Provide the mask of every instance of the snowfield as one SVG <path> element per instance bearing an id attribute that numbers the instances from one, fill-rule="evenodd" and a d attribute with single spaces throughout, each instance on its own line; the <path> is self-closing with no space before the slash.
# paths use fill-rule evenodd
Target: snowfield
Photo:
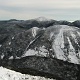
<path id="1" fill-rule="evenodd" d="M 0 67 L 0 80 L 54 80 L 56 79 L 51 79 L 38 76 L 33 76 L 26 74 L 22 74 L 18 72 L 13 71 L 2 67 Z"/>
<path id="2" fill-rule="evenodd" d="M 39 43 L 41 42 L 38 38 L 39 38 L 39 34 L 36 38 L 37 32 L 37 30 L 40 28 L 34 27 L 32 29 L 32 35 L 34 38 L 27 46 L 27 47 L 23 55 L 21 56 L 23 57 L 27 56 L 31 56 L 35 55 L 38 56 L 51 57 L 49 56 L 54 57 L 61 60 L 66 61 L 77 64 L 80 64 L 80 35 L 79 28 L 71 27 L 73 26 L 61 25 L 54 25 L 56 26 L 52 26 L 50 27 L 45 29 L 45 35 L 44 33 L 43 37 L 46 37 L 42 40 L 46 41 L 46 40 L 50 41 L 51 44 L 47 45 L 47 47 L 44 43 L 44 42 L 40 45 L 38 45 L 40 47 L 35 46 L 37 45 L 36 43 L 37 38 L 39 42 Z M 34 47 L 34 49 L 30 49 L 30 46 L 34 44 L 36 44 Z M 48 45 L 51 45 L 51 48 L 47 48 L 50 46 Z M 53 52 L 50 52 L 51 51 Z M 47 39 L 46 38 L 47 37 Z"/>
<path id="3" fill-rule="evenodd" d="M 6 44 L 0 44 L 0 54 L 1 52 L 0 57 L 2 59 L 12 59 L 16 58 L 14 59 L 19 59 L 23 57 L 30 56 L 38 56 L 45 57 L 54 58 L 54 57 L 61 60 L 66 61 L 77 64 L 80 64 L 80 29 L 73 26 L 61 25 L 53 25 L 55 26 L 51 26 L 46 28 L 42 27 L 44 28 L 33 27 L 26 31 L 22 33 L 18 34 L 14 36 L 10 36 L 12 37 L 8 39 L 5 43 Z M 45 22 L 45 19 L 44 18 L 39 18 L 41 22 L 43 19 Z"/>
<path id="4" fill-rule="evenodd" d="M 62 27 L 61 28 L 59 32 L 56 36 L 55 40 L 53 42 L 53 46 L 52 46 L 55 53 L 55 57 L 58 59 L 59 59 L 73 63 L 80 64 L 80 58 L 79 60 L 80 56 L 79 58 L 80 52 L 75 49 L 77 49 L 75 46 L 77 45 L 80 50 L 79 45 L 79 43 L 76 37 L 78 36 L 76 35 L 80 36 L 78 31 L 76 31 L 77 29 L 73 27 L 64 25 L 58 25 L 58 27 Z M 67 42 L 63 40 L 65 39 L 63 38 L 66 38 Z M 63 35 L 65 31 L 66 35 L 63 36 Z M 75 34 L 75 32 L 77 33 L 79 34 Z M 77 51 L 77 53 L 75 52 Z"/>

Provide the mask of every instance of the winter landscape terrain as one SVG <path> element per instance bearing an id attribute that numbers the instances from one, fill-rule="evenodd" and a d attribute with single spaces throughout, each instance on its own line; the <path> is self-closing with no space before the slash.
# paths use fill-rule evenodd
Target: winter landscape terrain
<path id="1" fill-rule="evenodd" d="M 25 74 L 27 75 L 23 74 L 22 74 L 18 72 L 12 71 L 8 69 L 1 67 L 0 68 L 0 80 L 54 80 L 56 79 L 51 79 L 38 76 L 33 76 L 29 75 Z"/>
<path id="2" fill-rule="evenodd" d="M 0 21 L 0 66 L 2 66 L 7 67 L 5 68 L 1 67 L 0 67 L 0 71 L 3 73 L 0 73 L 0 80 L 37 80 L 54 80 L 57 78 L 55 77 L 53 78 L 55 79 L 51 79 L 37 76 L 32 76 L 25 74 L 18 73 L 10 70 L 6 69 L 7 68 L 12 69 L 15 70 L 15 66 L 20 69 L 25 69 L 22 67 L 29 68 L 29 66 L 31 71 L 31 68 L 39 71 L 39 69 L 41 69 L 40 71 L 45 73 L 45 72 L 50 74 L 54 76 L 56 76 L 54 75 L 58 76 L 58 79 L 56 80 L 78 80 L 80 79 L 79 77 L 80 73 L 79 75 L 80 67 L 79 69 L 80 61 L 80 21 L 78 20 L 73 22 L 63 21 L 58 21 L 50 19 L 47 19 L 43 17 L 39 17 L 39 18 L 28 20 L 21 20 L 11 19 L 13 20 Z M 55 69 L 53 73 L 51 73 L 51 71 L 53 68 Z M 64 72 L 60 73 L 62 69 L 65 69 Z M 75 74 L 76 76 L 74 78 L 72 74 L 77 73 Z M 68 73 L 70 69 L 71 69 L 71 73 Z M 33 57 L 28 60 L 29 56 L 30 58 L 31 56 Z M 53 65 L 53 67 L 48 67 L 51 65 L 51 66 Z M 19 71 L 21 70 L 17 70 L 15 71 Z M 65 79 L 63 78 L 65 75 Z M 23 73 L 25 72 L 20 71 Z M 53 63 L 52 64 L 48 64 L 51 63 Z M 14 67 L 12 65 L 13 63 Z M 40 65 L 41 63 L 42 65 L 42 66 Z M 30 62 L 32 61 L 33 63 Z M 23 65 L 25 66 L 20 66 Z M 38 58 L 39 56 L 39 60 Z M 43 67 L 44 65 L 44 69 Z M 27 71 L 26 73 L 28 73 Z M 59 71 L 59 75 L 58 73 Z M 78 75 L 78 79 L 77 77 Z M 32 65 L 29 65 L 30 64 Z M 55 72 L 55 75 L 54 74 Z"/>

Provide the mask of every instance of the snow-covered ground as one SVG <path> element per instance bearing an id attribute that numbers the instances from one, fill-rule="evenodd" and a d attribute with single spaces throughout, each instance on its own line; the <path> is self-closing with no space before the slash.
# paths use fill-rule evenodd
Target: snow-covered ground
<path id="1" fill-rule="evenodd" d="M 21 57 L 30 56 L 34 56 L 32 55 L 40 56 L 47 57 L 49 53 L 47 49 L 46 50 L 44 45 L 38 48 L 32 49 L 27 50 L 23 56 Z"/>
<path id="2" fill-rule="evenodd" d="M 2 67 L 0 67 L 0 80 L 54 80 L 56 79 L 51 79 L 43 77 L 37 76 L 33 76 L 26 74 L 22 74 L 18 72 L 13 71 Z"/>

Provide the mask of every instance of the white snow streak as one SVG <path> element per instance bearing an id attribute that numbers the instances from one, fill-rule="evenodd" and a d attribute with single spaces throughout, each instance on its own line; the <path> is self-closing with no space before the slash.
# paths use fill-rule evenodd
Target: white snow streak
<path id="1" fill-rule="evenodd" d="M 30 49 L 27 51 L 26 52 L 22 57 L 28 56 L 32 56 L 38 54 L 38 52 L 32 49 Z"/>
<path id="2" fill-rule="evenodd" d="M 70 49 L 74 51 L 74 47 L 73 47 L 71 42 L 68 36 L 67 38 L 69 43 Z"/>
<path id="3" fill-rule="evenodd" d="M 9 59 L 14 59 L 12 55 Z"/>
<path id="4" fill-rule="evenodd" d="M 69 53 L 68 58 L 70 62 L 74 63 L 79 64 L 78 58 L 77 58 L 74 47 L 73 47 L 71 42 L 69 38 L 70 37 L 67 37 L 69 44 Z"/>
<path id="5" fill-rule="evenodd" d="M 54 34 L 52 31 L 50 34 L 50 41 L 53 36 Z"/>
<path id="6" fill-rule="evenodd" d="M 37 34 L 37 30 L 40 28 L 36 27 L 33 27 L 32 30 L 32 34 L 34 38 Z"/>
<path id="7" fill-rule="evenodd" d="M 77 32 L 80 37 L 80 32 L 77 31 Z"/>
<path id="8" fill-rule="evenodd" d="M 53 43 L 53 47 L 55 54 L 57 58 L 65 61 L 66 59 L 66 58 L 62 49 L 60 48 L 64 48 L 64 42 L 63 35 L 63 31 L 64 27 L 63 26 L 60 30 L 59 34 L 56 36 L 56 38 Z"/>
<path id="9" fill-rule="evenodd" d="M 76 44 L 78 44 L 76 37 L 76 35 L 72 32 L 71 31 L 71 36 L 72 36 Z"/>

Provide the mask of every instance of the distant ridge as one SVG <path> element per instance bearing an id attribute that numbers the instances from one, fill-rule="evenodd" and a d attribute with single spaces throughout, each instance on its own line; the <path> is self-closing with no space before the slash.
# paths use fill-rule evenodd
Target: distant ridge
<path id="1" fill-rule="evenodd" d="M 39 18 L 35 18 L 35 20 L 40 21 L 48 21 L 52 20 L 44 17 L 37 17 Z"/>

